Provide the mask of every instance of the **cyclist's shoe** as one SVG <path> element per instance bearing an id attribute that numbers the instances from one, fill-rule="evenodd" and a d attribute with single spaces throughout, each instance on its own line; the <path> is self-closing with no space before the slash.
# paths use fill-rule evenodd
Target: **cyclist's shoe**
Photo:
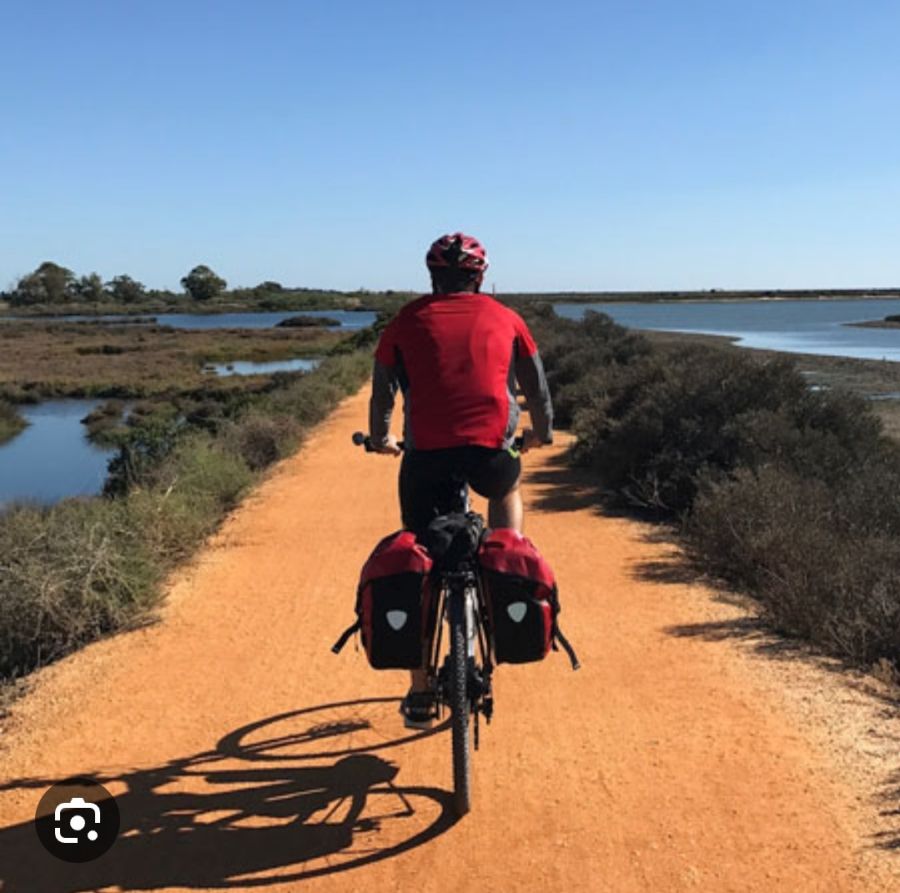
<path id="1" fill-rule="evenodd" d="M 400 711 L 404 718 L 404 724 L 406 728 L 415 729 L 427 729 L 431 727 L 436 715 L 436 705 L 434 697 L 430 692 L 419 692 L 410 690 L 400 704 Z"/>

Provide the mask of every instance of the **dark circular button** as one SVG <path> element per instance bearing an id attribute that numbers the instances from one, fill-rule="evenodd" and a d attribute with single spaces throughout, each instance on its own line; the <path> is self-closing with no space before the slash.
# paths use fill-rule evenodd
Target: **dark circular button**
<path id="1" fill-rule="evenodd" d="M 44 793 L 36 809 L 35 824 L 38 837 L 47 851 L 59 859 L 73 863 L 87 862 L 96 859 L 108 851 L 117 838 L 120 827 L 120 816 L 116 801 L 103 786 L 89 778 L 77 777 L 55 784 Z"/>

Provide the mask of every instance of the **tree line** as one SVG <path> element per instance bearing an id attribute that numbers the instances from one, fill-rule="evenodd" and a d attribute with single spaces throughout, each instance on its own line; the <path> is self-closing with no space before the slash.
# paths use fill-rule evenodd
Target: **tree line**
<path id="1" fill-rule="evenodd" d="M 80 277 L 67 268 L 46 260 L 34 271 L 22 277 L 11 291 L 0 294 L 0 298 L 13 306 L 24 306 L 54 304 L 97 304 L 101 303 L 134 304 L 155 300 L 174 300 L 184 296 L 167 290 L 151 290 L 139 281 L 126 274 L 116 276 L 105 282 L 96 271 Z M 195 301 L 208 301 L 224 293 L 228 283 L 206 265 L 197 265 L 180 280 L 186 296 Z M 281 286 L 274 282 L 267 282 L 257 286 L 268 293 L 281 290 Z"/>

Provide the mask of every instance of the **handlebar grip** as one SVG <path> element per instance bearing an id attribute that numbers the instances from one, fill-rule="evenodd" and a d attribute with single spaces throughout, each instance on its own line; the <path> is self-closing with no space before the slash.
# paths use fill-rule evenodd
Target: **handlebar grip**
<path id="1" fill-rule="evenodd" d="M 366 452 L 376 452 L 368 435 L 363 434 L 363 432 L 358 431 L 353 433 L 352 438 L 353 444 L 357 446 L 363 446 Z M 405 451 L 405 442 L 399 441 L 397 445 L 401 451 Z"/>

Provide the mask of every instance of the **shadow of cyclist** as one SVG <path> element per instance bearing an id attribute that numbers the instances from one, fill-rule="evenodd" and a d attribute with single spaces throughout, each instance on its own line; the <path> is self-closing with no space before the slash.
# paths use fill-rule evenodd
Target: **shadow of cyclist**
<path id="1" fill-rule="evenodd" d="M 403 788 L 395 785 L 398 766 L 371 754 L 355 754 L 321 765 L 286 760 L 271 766 L 262 765 L 256 753 L 251 768 L 230 753 L 213 750 L 151 768 L 116 775 L 99 773 L 91 776 L 114 793 L 121 815 L 121 835 L 110 851 L 95 861 L 81 864 L 62 863 L 41 848 L 31 821 L 0 830 L 0 879 L 4 893 L 68 893 L 118 887 L 125 889 L 194 888 L 250 888 L 333 873 L 391 857 L 426 842 L 449 828 L 453 822 L 449 794 L 433 788 Z M 33 790 L 36 805 L 43 791 L 58 779 L 24 779 L 4 785 L 0 790 Z"/>

